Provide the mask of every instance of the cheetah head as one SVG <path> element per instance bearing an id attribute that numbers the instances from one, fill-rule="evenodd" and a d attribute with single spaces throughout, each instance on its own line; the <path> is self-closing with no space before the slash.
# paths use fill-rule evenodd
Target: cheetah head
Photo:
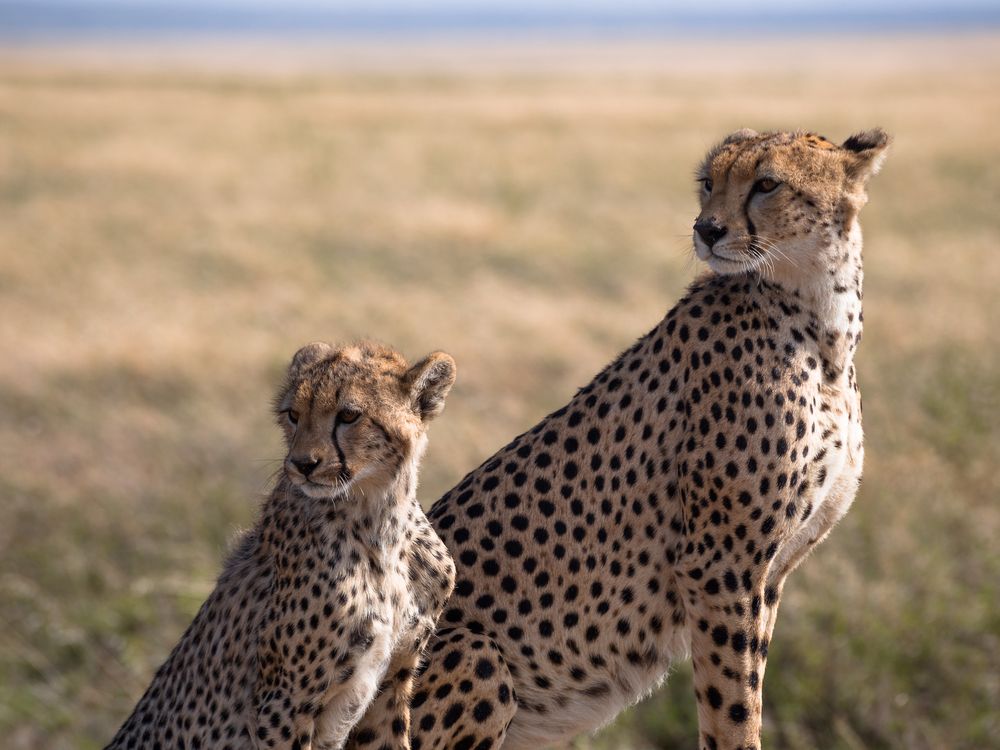
<path id="1" fill-rule="evenodd" d="M 365 341 L 337 348 L 325 343 L 312 343 L 297 351 L 289 367 L 286 382 L 275 400 L 275 412 L 289 448 L 282 468 L 290 481 L 311 498 L 333 498 L 357 491 L 360 496 L 376 495 L 393 481 L 405 461 L 419 460 L 425 445 L 427 423 L 443 410 L 445 398 L 456 377 L 455 361 L 444 352 L 434 352 L 411 368 L 398 352 L 376 343 Z"/>
<path id="2" fill-rule="evenodd" d="M 813 133 L 760 133 L 747 129 L 731 134 L 709 152 L 697 172 L 701 210 L 694 227 L 695 253 L 719 274 L 757 272 L 779 281 L 806 281 L 829 268 L 839 252 L 838 247 L 852 229 L 859 209 L 866 203 L 866 182 L 881 166 L 890 138 L 881 128 L 855 134 L 839 146 Z"/>

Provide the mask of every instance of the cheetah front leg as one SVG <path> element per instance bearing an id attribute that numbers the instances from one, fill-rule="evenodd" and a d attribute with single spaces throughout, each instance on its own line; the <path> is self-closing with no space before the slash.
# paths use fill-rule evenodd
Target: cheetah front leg
<path id="1" fill-rule="evenodd" d="M 332 674 L 326 670 L 321 674 L 311 670 L 308 674 L 306 661 L 297 656 L 290 658 L 296 646 L 289 636 L 295 634 L 295 628 L 286 629 L 277 620 L 267 637 L 261 639 L 257 651 L 258 672 L 254 687 L 254 702 L 256 749 L 261 750 L 312 750 L 315 731 L 315 719 L 324 710 L 324 698 L 329 690 Z M 348 655 L 345 651 L 338 666 L 338 673 L 344 668 Z"/>
<path id="2" fill-rule="evenodd" d="M 393 658 L 376 696 L 366 712 L 353 730 L 346 746 L 351 750 L 359 750 L 363 748 L 376 748 L 380 750 L 410 750 L 410 703 L 415 673 L 427 638 L 423 638 L 413 650 L 404 650 Z"/>
<path id="3" fill-rule="evenodd" d="M 769 555 L 734 551 L 722 552 L 710 544 L 688 545 L 694 553 L 682 558 L 681 566 L 687 586 L 685 600 L 698 712 L 701 750 L 759 750 L 762 715 L 762 689 L 768 650 L 775 623 L 784 579 L 771 561 L 789 535 L 790 528 L 782 527 L 772 535 L 775 550 Z M 731 534 L 738 538 L 744 533 L 734 528 Z"/>
<path id="4" fill-rule="evenodd" d="M 258 682 L 255 697 L 256 719 L 256 747 L 262 750 L 308 750 L 312 745 L 314 720 L 310 706 L 295 699 L 295 690 L 287 674 L 276 668 Z"/>
<path id="5" fill-rule="evenodd" d="M 378 688 L 390 665 L 390 638 L 387 632 L 365 638 L 353 638 L 350 652 L 353 657 L 340 668 L 340 674 L 331 688 L 323 712 L 317 716 L 316 735 L 316 750 L 341 750 L 347 742 L 350 734 L 371 706 L 377 695 Z"/>
<path id="6" fill-rule="evenodd" d="M 311 640 L 296 641 L 297 630 L 277 627 L 270 638 L 261 643 L 258 649 L 259 672 L 255 689 L 258 748 L 285 750 L 341 750 L 350 732 L 372 702 L 389 660 L 389 635 L 362 627 L 355 630 L 347 642 L 334 646 L 326 655 L 327 659 L 310 660 L 306 646 L 311 645 Z"/>
<path id="7" fill-rule="evenodd" d="M 737 583 L 740 590 L 732 593 L 707 593 L 703 588 L 695 602 L 688 607 L 695 689 L 698 706 L 701 750 L 755 750 L 759 749 L 762 711 L 762 688 L 768 648 L 777 613 L 777 591 L 764 586 L 762 581 L 751 580 L 749 590 L 744 590 L 742 581 Z M 710 591 L 716 591 L 715 587 L 708 578 Z"/>

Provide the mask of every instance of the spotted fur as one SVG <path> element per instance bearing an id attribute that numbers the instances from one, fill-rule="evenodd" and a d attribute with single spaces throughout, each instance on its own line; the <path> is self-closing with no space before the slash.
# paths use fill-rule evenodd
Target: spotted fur
<path id="1" fill-rule="evenodd" d="M 372 701 L 386 720 L 384 748 L 409 749 L 409 703 L 414 669 L 454 581 L 454 564 L 416 500 L 417 469 L 425 446 L 427 421 L 439 412 L 455 375 L 451 357 L 437 352 L 410 369 L 398 352 L 364 341 L 337 349 L 316 343 L 297 352 L 276 403 L 276 415 L 289 444 L 283 472 L 253 528 L 241 537 L 214 589 L 132 713 L 111 742 L 109 748 L 300 748 L 339 748 Z"/>
<path id="2" fill-rule="evenodd" d="M 738 132 L 711 151 L 699 171 L 702 209 L 694 236 L 697 253 L 715 272 L 697 281 L 661 322 L 560 408 L 488 459 L 434 505 L 429 516 L 458 565 L 455 591 L 446 607 L 413 699 L 414 750 L 540 748 L 600 726 L 659 684 L 674 660 L 692 654 L 702 749 L 713 750 L 759 749 L 762 680 L 780 595 L 787 575 L 847 511 L 856 493 L 862 466 L 861 402 L 852 359 L 861 335 L 861 238 L 856 216 L 865 199 L 865 183 L 883 156 L 888 138 L 879 130 L 853 137 L 840 147 L 814 134 Z"/>

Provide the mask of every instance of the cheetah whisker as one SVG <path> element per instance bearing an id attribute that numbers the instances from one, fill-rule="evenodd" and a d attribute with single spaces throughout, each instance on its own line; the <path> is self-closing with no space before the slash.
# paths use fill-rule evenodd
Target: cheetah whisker
<path id="1" fill-rule="evenodd" d="M 762 248 L 780 257 L 794 267 L 799 267 L 795 260 L 782 251 L 776 242 L 764 236 L 758 234 L 754 236 L 754 244 L 759 243 Z"/>

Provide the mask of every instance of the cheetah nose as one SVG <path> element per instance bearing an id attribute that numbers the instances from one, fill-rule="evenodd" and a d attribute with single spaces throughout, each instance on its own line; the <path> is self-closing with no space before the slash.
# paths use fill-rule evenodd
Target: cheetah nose
<path id="1" fill-rule="evenodd" d="M 727 231 L 725 227 L 718 226 L 713 218 L 709 220 L 699 220 L 694 225 L 694 230 L 701 238 L 709 248 L 713 247 L 715 243 L 725 235 Z"/>
<path id="2" fill-rule="evenodd" d="M 320 464 L 320 460 L 304 459 L 291 459 L 292 463 L 304 477 L 308 478 L 309 476 L 316 468 Z"/>

